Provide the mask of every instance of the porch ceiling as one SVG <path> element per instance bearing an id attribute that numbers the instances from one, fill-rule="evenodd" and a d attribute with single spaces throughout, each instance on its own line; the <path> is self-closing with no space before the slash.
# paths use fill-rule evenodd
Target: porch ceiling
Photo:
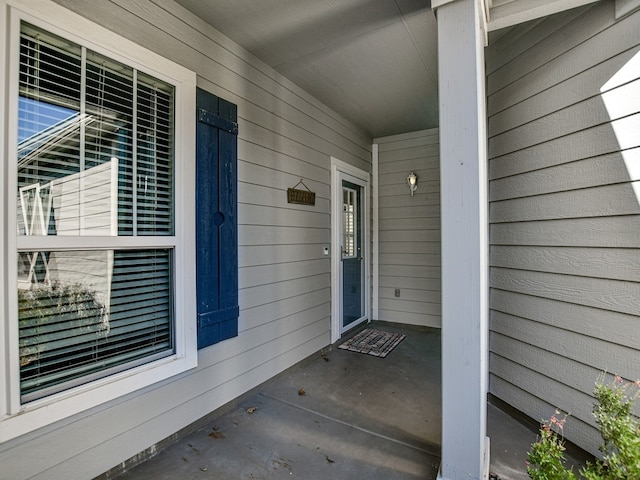
<path id="1" fill-rule="evenodd" d="M 362 128 L 373 138 L 436 127 L 438 122 L 437 77 L 437 27 L 430 0 L 259 0 L 175 0 L 180 4 L 204 20 L 331 108 Z"/>

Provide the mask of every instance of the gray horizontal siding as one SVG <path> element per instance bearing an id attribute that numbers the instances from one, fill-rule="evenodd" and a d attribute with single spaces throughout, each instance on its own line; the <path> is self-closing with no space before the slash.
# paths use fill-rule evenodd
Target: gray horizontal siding
<path id="1" fill-rule="evenodd" d="M 437 129 L 375 139 L 379 150 L 378 229 L 379 246 L 378 259 L 379 263 L 378 314 L 379 320 L 435 327 L 441 326 L 440 276 L 440 195 L 439 166 L 439 138 Z M 419 189 L 411 197 L 406 178 L 411 171 L 417 173 Z M 395 297 L 395 289 L 400 289 L 400 298 Z"/>
<path id="2" fill-rule="evenodd" d="M 77 2 L 73 0 L 61 0 L 57 2 L 137 43 L 196 72 L 199 86 L 238 105 L 239 140 L 238 147 L 239 299 L 240 305 L 239 336 L 199 352 L 199 368 L 0 446 L 1 478 L 22 479 L 92 478 L 162 440 L 330 343 L 330 262 L 322 253 L 323 246 L 330 244 L 330 159 L 331 155 L 367 171 L 371 170 L 371 139 L 360 130 L 194 16 L 170 0 L 122 0 Z M 316 195 L 316 206 L 287 204 L 286 191 L 302 180 Z"/>
<path id="3" fill-rule="evenodd" d="M 631 167 L 640 160 L 640 120 L 640 73 L 628 65 L 640 56 L 640 11 L 616 21 L 613 1 L 606 1 L 510 29 L 487 49 L 488 128 L 489 132 L 490 266 L 490 392 L 537 420 L 550 417 L 556 407 L 572 413 L 564 432 L 567 438 L 595 454 L 600 440 L 591 411 L 593 384 L 605 370 L 632 380 L 640 379 L 640 259 L 640 200 L 637 187 L 639 169 Z"/>

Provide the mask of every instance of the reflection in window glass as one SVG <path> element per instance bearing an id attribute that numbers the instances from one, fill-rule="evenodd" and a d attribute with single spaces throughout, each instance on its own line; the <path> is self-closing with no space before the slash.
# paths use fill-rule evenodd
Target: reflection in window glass
<path id="1" fill-rule="evenodd" d="M 174 235 L 174 180 L 173 175 L 174 87 L 157 79 L 24 23 L 21 36 L 19 102 L 18 187 L 18 219 L 20 235 Z"/>
<path id="2" fill-rule="evenodd" d="M 147 236 L 170 236 L 174 234 L 174 87 L 126 65 L 25 23 L 21 24 L 18 116 L 17 205 L 20 385 L 23 402 L 40 398 L 174 353 L 173 291 L 173 243 L 153 249 L 140 239 Z M 92 251 L 79 237 L 102 237 L 102 247 Z M 52 248 L 50 236 L 66 237 L 65 241 Z M 31 246 L 21 248 L 21 239 L 31 236 Z"/>
<path id="3" fill-rule="evenodd" d="M 35 261 L 41 267 L 33 274 L 38 277 L 19 282 L 19 342 L 21 389 L 24 400 L 65 389 L 92 379 L 91 374 L 119 371 L 124 364 L 130 369 L 132 362 L 144 363 L 173 353 L 171 289 L 171 252 L 167 250 L 98 250 L 82 251 L 22 252 L 19 258 L 19 270 L 26 272 L 25 266 Z"/>

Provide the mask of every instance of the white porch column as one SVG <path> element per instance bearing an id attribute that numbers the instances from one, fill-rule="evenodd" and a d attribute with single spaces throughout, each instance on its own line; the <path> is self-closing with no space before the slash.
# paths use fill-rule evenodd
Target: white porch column
<path id="1" fill-rule="evenodd" d="M 441 478 L 449 480 L 481 479 L 488 474 L 488 440 L 486 436 L 486 399 L 488 376 L 488 268 L 487 175 L 484 53 L 485 42 L 481 0 L 434 0 L 432 4 L 437 7 L 438 33 L 441 188 L 442 294 L 442 399 L 443 405 Z"/>

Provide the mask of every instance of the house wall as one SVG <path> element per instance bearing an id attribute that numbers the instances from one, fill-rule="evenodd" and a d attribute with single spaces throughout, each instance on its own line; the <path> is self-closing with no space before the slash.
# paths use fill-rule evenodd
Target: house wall
<path id="1" fill-rule="evenodd" d="M 93 0 L 89 1 L 59 0 L 60 4 L 198 73 L 198 86 L 238 105 L 239 127 L 238 155 L 239 187 L 239 336 L 199 351 L 198 368 L 122 398 L 0 445 L 0 479 L 57 479 L 92 478 L 148 448 L 330 343 L 330 258 L 323 256 L 323 247 L 330 245 L 330 155 L 371 172 L 371 138 L 200 20 L 171 1 Z M 289 205 L 286 200 L 286 190 L 302 180 L 316 195 L 316 206 Z"/>
<path id="2" fill-rule="evenodd" d="M 440 278 L 440 192 L 439 141 L 438 128 L 416 132 L 375 139 L 378 149 L 378 171 L 379 267 L 379 309 L 378 320 L 433 327 L 441 327 Z M 411 197 L 406 178 L 412 170 L 418 177 L 418 190 Z M 400 289 L 400 297 L 395 296 L 395 289 Z"/>
<path id="3" fill-rule="evenodd" d="M 549 418 L 557 407 L 572 414 L 564 430 L 567 438 L 595 454 L 600 441 L 591 412 L 593 384 L 604 370 L 630 380 L 640 379 L 640 189 L 640 34 L 640 10 L 616 21 L 613 1 L 603 1 L 588 7 L 566 12 L 501 32 L 486 50 L 489 145 L 490 216 L 490 392 L 535 419 Z"/>

